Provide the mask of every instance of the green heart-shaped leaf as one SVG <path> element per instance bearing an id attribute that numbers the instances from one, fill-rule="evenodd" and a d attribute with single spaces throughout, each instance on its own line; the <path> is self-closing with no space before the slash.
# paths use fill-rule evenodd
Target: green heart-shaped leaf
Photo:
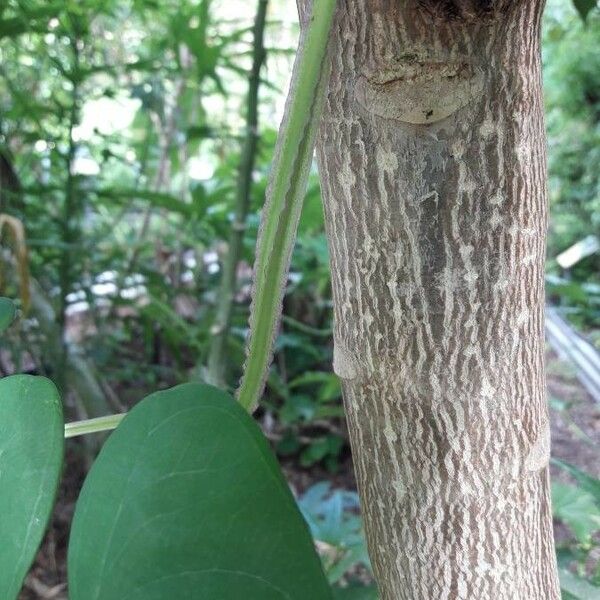
<path id="1" fill-rule="evenodd" d="M 16 310 L 15 306 L 11 300 L 4 297 L 0 297 L 0 333 L 4 332 L 11 324 L 14 319 L 16 314 Z"/>
<path id="2" fill-rule="evenodd" d="M 186 384 L 167 391 L 151 395 L 133 409 L 107 441 L 85 483 L 76 509 L 69 550 L 69 591 L 71 600 L 259 600 L 330 600 L 332 596 L 307 527 L 264 436 L 251 417 L 228 395 L 208 385 Z"/>
<path id="3" fill-rule="evenodd" d="M 23 375 L 0 379 L 0 598 L 10 600 L 16 598 L 41 541 L 52 510 L 60 476 L 63 454 L 64 426 L 60 399 L 54 384 L 45 378 Z"/>

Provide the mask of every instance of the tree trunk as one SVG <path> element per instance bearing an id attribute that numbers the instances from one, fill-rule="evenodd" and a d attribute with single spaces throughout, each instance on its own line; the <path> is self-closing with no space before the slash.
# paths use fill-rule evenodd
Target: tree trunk
<path id="1" fill-rule="evenodd" d="M 543 305 L 545 241 L 547 218 L 545 143 L 541 89 L 539 34 L 543 0 L 340 0 L 332 42 L 332 77 L 317 149 L 330 247 L 336 322 L 334 368 L 342 381 L 369 549 L 383 600 L 551 600 L 560 598 L 556 574 L 549 490 L 549 426 L 545 394 Z"/>

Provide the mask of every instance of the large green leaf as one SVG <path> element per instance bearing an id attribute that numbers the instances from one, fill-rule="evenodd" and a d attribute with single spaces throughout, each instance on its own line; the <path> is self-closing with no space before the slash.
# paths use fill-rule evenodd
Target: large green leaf
<path id="1" fill-rule="evenodd" d="M 60 398 L 54 384 L 45 378 L 21 375 L 0 379 L 0 599 L 11 600 L 17 597 L 24 578 L 36 554 L 52 510 L 60 476 L 63 454 L 63 422 Z"/>
<path id="2" fill-rule="evenodd" d="M 13 303 L 10 299 L 4 297 L 0 297 L 0 333 L 4 332 L 11 324 L 15 317 L 16 313 L 16 309 Z"/>
<path id="3" fill-rule="evenodd" d="M 328 600 L 332 597 L 307 527 L 263 435 L 257 425 L 231 397 L 213 387 L 200 384 L 187 384 L 151 395 L 135 407 L 108 440 L 85 482 L 76 510 L 69 549 L 69 591 L 71 600 L 231 600 L 241 598 L 245 600 Z"/>

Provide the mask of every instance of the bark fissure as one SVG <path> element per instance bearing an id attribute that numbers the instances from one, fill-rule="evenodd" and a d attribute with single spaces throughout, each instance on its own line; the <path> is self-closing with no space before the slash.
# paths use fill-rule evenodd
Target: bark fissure
<path id="1" fill-rule="evenodd" d="M 334 30 L 331 83 L 317 148 L 330 246 L 335 314 L 335 370 L 342 382 L 371 557 L 383 599 L 551 600 L 560 598 L 555 573 L 547 464 L 549 449 L 543 354 L 543 272 L 546 224 L 545 151 L 539 51 L 539 25 L 543 4 L 540 0 L 455 1 L 341 0 Z"/>

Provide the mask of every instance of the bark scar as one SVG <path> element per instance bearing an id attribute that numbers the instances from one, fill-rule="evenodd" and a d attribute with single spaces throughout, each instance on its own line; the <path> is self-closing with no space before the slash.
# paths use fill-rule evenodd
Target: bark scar
<path id="1" fill-rule="evenodd" d="M 526 469 L 530 471 L 537 471 L 543 469 L 548 465 L 550 458 L 550 439 L 551 437 L 549 424 L 546 423 L 538 437 L 533 444 L 527 457 L 526 456 L 525 465 Z"/>
<path id="2" fill-rule="evenodd" d="M 360 369 L 357 363 L 357 361 L 349 350 L 342 343 L 336 342 L 334 346 L 333 367 L 334 372 L 340 379 L 349 380 L 356 379 L 359 375 Z"/>
<path id="3" fill-rule="evenodd" d="M 359 104 L 367 111 L 382 117 L 417 125 L 427 125 L 444 120 L 482 94 L 483 90 L 483 72 L 475 67 L 467 60 L 447 60 L 437 57 L 424 56 L 414 53 L 405 53 L 392 64 L 379 69 L 368 71 L 359 76 L 355 84 L 355 96 Z"/>

